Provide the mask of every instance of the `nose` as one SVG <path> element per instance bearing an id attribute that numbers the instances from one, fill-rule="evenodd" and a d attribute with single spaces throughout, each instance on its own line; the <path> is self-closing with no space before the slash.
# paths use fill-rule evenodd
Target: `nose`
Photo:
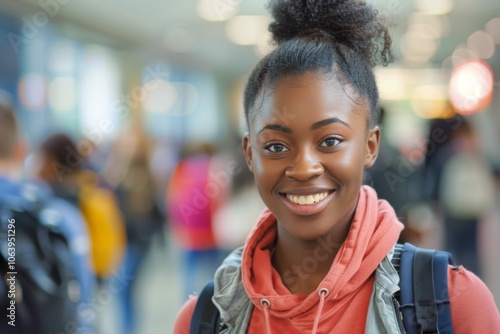
<path id="1" fill-rule="evenodd" d="M 295 179 L 299 181 L 306 181 L 316 176 L 318 176 L 324 173 L 324 168 L 317 155 L 320 153 L 313 152 L 312 149 L 303 149 L 298 151 L 295 157 L 292 162 L 285 171 L 285 175 L 286 177 Z"/>

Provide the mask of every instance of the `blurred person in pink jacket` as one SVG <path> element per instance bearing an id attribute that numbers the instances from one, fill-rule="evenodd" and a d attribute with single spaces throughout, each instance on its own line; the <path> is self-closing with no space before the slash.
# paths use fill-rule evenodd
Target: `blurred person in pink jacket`
<path id="1" fill-rule="evenodd" d="M 214 236 L 212 224 L 214 213 L 221 204 L 229 186 L 230 175 L 219 169 L 213 155 L 215 150 L 209 143 L 188 143 L 182 150 L 180 160 L 171 175 L 166 198 L 166 207 L 173 238 L 182 251 L 182 278 L 185 296 L 201 289 L 206 280 L 212 277 L 220 261 L 220 254 Z"/>

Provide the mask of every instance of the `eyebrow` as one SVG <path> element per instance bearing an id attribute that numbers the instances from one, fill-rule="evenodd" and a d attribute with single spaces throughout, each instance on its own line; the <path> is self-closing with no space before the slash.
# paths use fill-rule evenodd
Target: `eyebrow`
<path id="1" fill-rule="evenodd" d="M 287 133 L 292 133 L 292 132 L 291 128 L 285 126 L 274 124 L 268 124 L 261 129 L 258 134 L 259 134 L 265 130 L 273 130 L 282 132 Z"/>
<path id="2" fill-rule="evenodd" d="M 339 123 L 349 128 L 351 126 L 344 121 L 336 117 L 332 117 L 315 123 L 311 126 L 311 130 L 315 130 L 321 127 L 334 123 Z"/>
<path id="3" fill-rule="evenodd" d="M 322 120 L 315 123 L 311 126 L 311 130 L 315 130 L 324 126 L 334 123 L 339 123 L 349 128 L 351 128 L 349 124 L 348 124 L 344 121 L 336 117 L 326 119 Z M 265 126 L 257 133 L 259 134 L 265 130 L 271 130 L 278 131 L 286 133 L 292 133 L 292 129 L 288 127 L 282 125 L 274 124 L 269 124 Z"/>

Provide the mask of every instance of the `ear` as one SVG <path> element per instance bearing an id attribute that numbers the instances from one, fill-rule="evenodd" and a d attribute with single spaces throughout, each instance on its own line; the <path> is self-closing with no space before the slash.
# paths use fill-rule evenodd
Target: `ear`
<path id="1" fill-rule="evenodd" d="M 373 166 L 377 158 L 379 150 L 381 132 L 380 127 L 376 126 L 369 130 L 366 144 L 365 165 L 364 163 L 365 168 L 369 168 Z"/>
<path id="2" fill-rule="evenodd" d="M 248 134 L 247 134 L 243 137 L 242 141 L 243 153 L 244 153 L 246 162 L 249 169 L 249 170 L 253 172 L 252 167 L 252 150 L 250 140 L 250 138 Z"/>

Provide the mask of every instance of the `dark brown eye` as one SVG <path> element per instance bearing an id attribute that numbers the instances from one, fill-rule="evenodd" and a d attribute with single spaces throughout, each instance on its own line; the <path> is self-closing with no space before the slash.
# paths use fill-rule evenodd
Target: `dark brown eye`
<path id="1" fill-rule="evenodd" d="M 265 148 L 268 150 L 275 153 L 279 153 L 289 151 L 289 150 L 285 145 L 281 144 L 273 144 L 269 145 Z"/>
<path id="2" fill-rule="evenodd" d="M 337 145 L 341 142 L 338 138 L 332 137 L 323 141 L 320 145 L 322 147 L 333 147 Z"/>

